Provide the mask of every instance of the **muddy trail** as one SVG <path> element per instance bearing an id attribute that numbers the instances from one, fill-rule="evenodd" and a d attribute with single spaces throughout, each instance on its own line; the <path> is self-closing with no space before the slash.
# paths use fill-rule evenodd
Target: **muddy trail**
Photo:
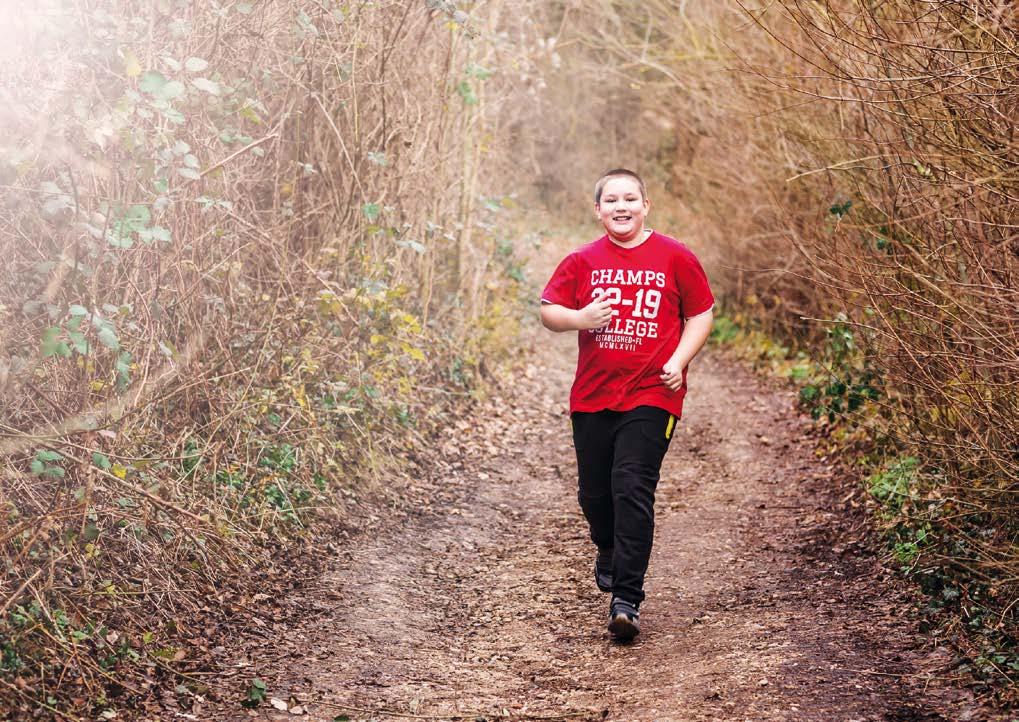
<path id="1" fill-rule="evenodd" d="M 642 633 L 630 644 L 613 643 L 604 627 L 609 597 L 596 589 L 591 575 L 594 553 L 576 498 L 575 462 L 565 407 L 575 359 L 575 336 L 547 334 L 517 377 L 504 381 L 500 393 L 450 429 L 444 462 L 419 482 L 437 493 L 382 532 L 362 533 L 337 546 L 324 574 L 281 603 L 300 611 L 301 623 L 259 620 L 243 633 L 245 656 L 224 660 L 227 672 L 219 681 L 221 702 L 194 708 L 191 719 L 335 720 L 465 719 L 674 721 L 689 720 L 993 720 L 967 690 L 957 687 L 950 653 L 929 647 L 912 612 L 914 603 L 858 530 L 863 513 L 852 510 L 851 485 L 834 483 L 832 465 L 815 454 L 791 392 L 770 386 L 712 349 L 695 361 L 686 410 L 666 458 L 656 500 L 656 534 L 642 611 Z M 255 711 L 239 707 L 244 681 L 256 675 L 267 681 L 268 697 Z"/>

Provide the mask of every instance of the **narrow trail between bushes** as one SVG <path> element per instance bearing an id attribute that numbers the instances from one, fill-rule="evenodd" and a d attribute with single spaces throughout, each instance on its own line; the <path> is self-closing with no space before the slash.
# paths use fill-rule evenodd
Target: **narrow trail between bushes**
<path id="1" fill-rule="evenodd" d="M 300 611 L 301 624 L 264 621 L 249 632 L 245 659 L 235 659 L 219 683 L 219 701 L 192 710 L 192 719 L 335 720 L 466 719 L 669 721 L 696 720 L 988 720 L 967 691 L 952 686 L 951 655 L 925 647 L 905 593 L 861 539 L 850 493 L 833 481 L 832 467 L 815 455 L 789 391 L 769 388 L 745 369 L 710 349 L 694 363 L 686 412 L 666 459 L 657 498 L 656 538 L 642 609 L 643 631 L 631 645 L 612 643 L 604 627 L 608 599 L 592 583 L 593 550 L 576 500 L 574 459 L 565 407 L 575 359 L 575 337 L 542 335 L 529 363 L 471 416 L 452 424 L 443 450 L 446 461 L 422 480 L 416 509 L 383 533 L 361 533 L 339 547 L 322 576 L 284 601 Z M 241 709 L 243 681 L 255 675 L 267 681 L 268 697 L 255 711 Z"/>

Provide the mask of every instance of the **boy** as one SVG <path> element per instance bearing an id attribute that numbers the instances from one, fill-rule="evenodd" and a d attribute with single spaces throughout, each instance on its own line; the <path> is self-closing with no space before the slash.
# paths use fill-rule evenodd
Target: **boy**
<path id="1" fill-rule="evenodd" d="M 551 331 L 578 331 L 578 364 L 569 402 L 579 477 L 578 499 L 598 549 L 594 578 L 600 590 L 612 593 L 607 630 L 617 639 L 628 641 L 639 633 L 639 606 L 644 598 L 643 584 L 652 546 L 654 522 L 653 503 L 662 461 L 681 413 L 686 387 L 686 366 L 704 345 L 712 325 L 714 300 L 699 261 L 682 243 L 643 226 L 650 206 L 643 181 L 632 170 L 614 169 L 601 176 L 595 187 L 595 211 L 606 232 L 602 237 L 572 252 L 557 267 L 541 296 L 541 321 Z"/>

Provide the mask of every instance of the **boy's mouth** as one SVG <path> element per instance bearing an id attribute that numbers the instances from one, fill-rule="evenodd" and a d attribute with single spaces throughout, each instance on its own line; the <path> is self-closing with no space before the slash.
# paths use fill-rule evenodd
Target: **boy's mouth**
<path id="1" fill-rule="evenodd" d="M 611 220 L 618 222 L 625 222 L 631 220 L 633 216 L 625 215 L 623 216 L 613 216 Z"/>

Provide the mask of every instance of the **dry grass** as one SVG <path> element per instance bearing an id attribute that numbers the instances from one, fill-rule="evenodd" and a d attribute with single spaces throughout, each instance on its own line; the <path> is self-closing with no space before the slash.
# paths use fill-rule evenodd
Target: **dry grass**
<path id="1" fill-rule="evenodd" d="M 626 126 L 629 147 L 643 147 L 642 165 L 663 171 L 677 230 L 701 251 L 728 306 L 770 333 L 811 348 L 817 360 L 841 359 L 834 375 L 856 373 L 881 394 L 869 407 L 870 451 L 921 459 L 920 471 L 908 480 L 905 503 L 897 506 L 915 553 L 911 566 L 946 584 L 969 622 L 978 614 L 980 632 L 1015 637 L 1019 571 L 1016 543 L 1019 481 L 1019 277 L 1016 208 L 1019 192 L 1016 122 L 1019 100 L 1019 20 L 1013 3 L 941 1 L 864 3 L 853 0 L 705 3 L 658 0 L 631 9 L 605 2 L 577 25 L 570 62 L 593 78 L 615 77 L 641 97 Z M 986 672 L 1007 678 L 1009 673 L 984 654 Z M 833 336 L 844 346 L 833 352 Z"/>
<path id="2" fill-rule="evenodd" d="M 523 19 L 505 14 L 502 1 L 476 3 L 469 18 L 445 2 L 318 3 L 283 0 L 254 3 L 51 2 L 13 16 L 1 72 L 0 243 L 6 260 L 0 280 L 0 443 L 5 477 L 0 492 L 0 707 L 14 713 L 43 703 L 75 715 L 104 708 L 115 694 L 144 697 L 164 670 L 184 671 L 201 641 L 183 626 L 206 607 L 266 578 L 309 522 L 345 519 L 350 500 L 402 462 L 408 448 L 428 448 L 447 410 L 463 405 L 486 359 L 503 352 L 512 339 L 519 302 L 522 238 L 514 238 L 511 192 L 519 178 L 504 124 L 522 122 L 515 110 L 536 73 Z"/>

